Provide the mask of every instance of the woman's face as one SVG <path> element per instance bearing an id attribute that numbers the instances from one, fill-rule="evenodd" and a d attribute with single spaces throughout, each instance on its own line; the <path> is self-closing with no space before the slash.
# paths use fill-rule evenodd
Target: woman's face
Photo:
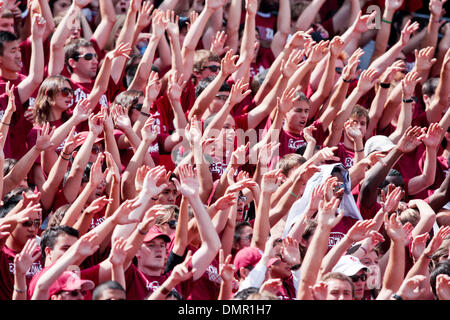
<path id="1" fill-rule="evenodd" d="M 69 82 L 68 81 L 64 81 L 64 83 L 60 86 L 58 91 L 55 96 L 54 101 L 55 101 L 54 106 L 56 108 L 63 111 L 67 110 L 72 104 L 73 102 L 73 90 Z"/>
<path id="2" fill-rule="evenodd" d="M 68 8 L 69 8 L 72 2 L 71 0 L 58 0 L 54 2 L 53 9 L 53 15 L 54 17 L 59 16 L 63 16 Z"/>

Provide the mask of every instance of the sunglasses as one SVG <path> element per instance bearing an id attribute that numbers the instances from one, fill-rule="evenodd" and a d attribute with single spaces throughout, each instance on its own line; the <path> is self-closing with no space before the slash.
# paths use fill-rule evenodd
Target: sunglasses
<path id="1" fill-rule="evenodd" d="M 228 99 L 228 95 L 221 94 L 217 94 L 215 97 L 218 99 L 225 101 Z"/>
<path id="2" fill-rule="evenodd" d="M 336 73 L 341 74 L 342 74 L 343 68 L 341 67 L 336 67 L 335 69 Z"/>
<path id="3" fill-rule="evenodd" d="M 209 66 L 205 66 L 204 69 L 208 69 L 212 71 L 212 72 L 216 72 L 220 70 L 220 66 L 215 65 L 211 65 Z"/>
<path id="4" fill-rule="evenodd" d="M 134 106 L 132 107 L 138 111 L 142 111 L 141 110 L 143 106 L 143 103 L 139 103 Z"/>
<path id="5" fill-rule="evenodd" d="M 367 280 L 367 275 L 364 273 L 360 275 L 356 275 L 350 276 L 350 277 L 353 282 L 358 282 L 358 280 L 365 281 Z"/>
<path id="6" fill-rule="evenodd" d="M 30 220 L 28 221 L 27 221 L 23 223 L 22 222 L 22 226 L 29 228 L 30 227 L 34 225 L 37 229 L 38 228 L 41 226 L 41 221 L 39 220 Z"/>
<path id="7" fill-rule="evenodd" d="M 76 59 L 83 58 L 87 61 L 89 61 L 93 59 L 95 57 L 97 59 L 98 59 L 98 55 L 95 53 L 85 53 L 84 55 L 80 55 L 76 56 Z"/>
<path id="8" fill-rule="evenodd" d="M 61 293 L 64 293 L 69 295 L 73 297 L 78 297 L 79 295 L 84 296 L 88 293 L 84 290 L 73 290 L 71 291 L 61 291 Z"/>
<path id="9" fill-rule="evenodd" d="M 177 225 L 177 220 L 171 220 L 167 222 L 170 228 L 175 229 Z"/>
<path id="10" fill-rule="evenodd" d="M 73 89 L 68 87 L 63 87 L 65 88 L 60 89 L 61 95 L 64 97 L 68 97 L 69 95 L 73 95 Z"/>

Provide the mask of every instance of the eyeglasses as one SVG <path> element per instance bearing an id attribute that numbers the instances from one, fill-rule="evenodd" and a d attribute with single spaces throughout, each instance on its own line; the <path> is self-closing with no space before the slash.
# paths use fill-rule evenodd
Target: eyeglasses
<path id="1" fill-rule="evenodd" d="M 139 103 L 132 107 L 133 108 L 137 110 L 137 111 L 141 111 L 141 110 L 143 106 L 143 104 L 141 103 Z"/>
<path id="2" fill-rule="evenodd" d="M 241 239 L 249 241 L 252 240 L 253 234 L 250 234 L 246 236 L 242 236 Z"/>
<path id="3" fill-rule="evenodd" d="M 73 95 L 73 89 L 68 87 L 65 87 L 59 90 L 60 91 L 62 96 L 64 97 L 68 97 L 69 95 Z"/>
<path id="4" fill-rule="evenodd" d="M 364 273 L 360 275 L 356 275 L 350 276 L 350 277 L 353 282 L 358 282 L 358 280 L 365 281 L 367 280 L 367 275 Z"/>
<path id="5" fill-rule="evenodd" d="M 342 74 L 343 68 L 341 67 L 336 67 L 335 69 L 336 73 L 341 74 Z"/>
<path id="6" fill-rule="evenodd" d="M 74 298 L 80 296 L 78 295 L 84 296 L 88 293 L 84 290 L 73 290 L 71 291 L 62 291 L 60 292 L 68 295 L 69 295 Z"/>
<path id="7" fill-rule="evenodd" d="M 239 194 L 238 199 L 243 202 L 247 202 L 247 197 L 243 195 L 240 195 Z"/>
<path id="8" fill-rule="evenodd" d="M 98 59 L 98 55 L 95 53 L 85 53 L 84 55 L 80 55 L 76 56 L 76 59 L 83 58 L 87 61 L 89 61 L 93 59 L 95 57 L 97 59 Z"/>
<path id="9" fill-rule="evenodd" d="M 100 146 L 94 145 L 92 148 L 92 152 L 93 154 L 97 154 L 103 151 L 102 148 L 98 147 Z"/>
<path id="10" fill-rule="evenodd" d="M 220 70 L 220 66 L 215 65 L 211 65 L 209 66 L 205 66 L 204 69 L 208 69 L 213 72 L 216 72 Z"/>
<path id="11" fill-rule="evenodd" d="M 33 226 L 34 224 L 34 227 L 39 228 L 41 225 L 41 220 L 30 220 L 28 221 L 27 221 L 23 223 L 22 222 L 22 226 L 26 227 L 28 228 Z"/>

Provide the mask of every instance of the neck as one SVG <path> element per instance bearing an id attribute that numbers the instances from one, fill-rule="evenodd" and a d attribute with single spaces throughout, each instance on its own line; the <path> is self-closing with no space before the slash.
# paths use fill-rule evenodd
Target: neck
<path id="1" fill-rule="evenodd" d="M 354 148 L 354 142 L 352 141 L 344 134 L 344 136 L 343 145 L 348 149 L 349 149 L 353 150 Z"/>
<path id="2" fill-rule="evenodd" d="M 162 268 L 154 269 L 156 268 L 144 266 L 140 265 L 138 265 L 139 270 L 140 270 L 147 275 L 152 276 L 161 276 L 162 272 L 163 272 Z"/>
<path id="3" fill-rule="evenodd" d="M 6 241 L 5 244 L 6 247 L 16 252 L 20 252 L 23 248 L 23 246 L 18 243 L 14 238 L 13 236 L 9 236 Z"/>
<path id="4" fill-rule="evenodd" d="M 0 76 L 8 80 L 16 80 L 18 77 L 18 72 L 4 69 L 5 68 L 0 68 Z"/>
<path id="5" fill-rule="evenodd" d="M 71 78 L 72 81 L 80 83 L 87 83 L 91 82 L 92 79 L 76 73 L 72 73 L 70 78 Z"/>
<path id="6" fill-rule="evenodd" d="M 62 113 L 64 112 L 60 110 L 53 107 L 52 107 L 49 114 L 48 121 L 51 122 L 56 120 L 60 120 L 62 117 Z"/>

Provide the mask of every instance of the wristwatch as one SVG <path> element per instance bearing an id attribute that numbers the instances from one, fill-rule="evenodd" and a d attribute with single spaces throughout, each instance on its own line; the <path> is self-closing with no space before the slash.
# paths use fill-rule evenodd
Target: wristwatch
<path id="1" fill-rule="evenodd" d="M 391 297 L 392 299 L 397 300 L 403 300 L 403 299 L 399 294 L 398 296 L 395 292 Z"/>

